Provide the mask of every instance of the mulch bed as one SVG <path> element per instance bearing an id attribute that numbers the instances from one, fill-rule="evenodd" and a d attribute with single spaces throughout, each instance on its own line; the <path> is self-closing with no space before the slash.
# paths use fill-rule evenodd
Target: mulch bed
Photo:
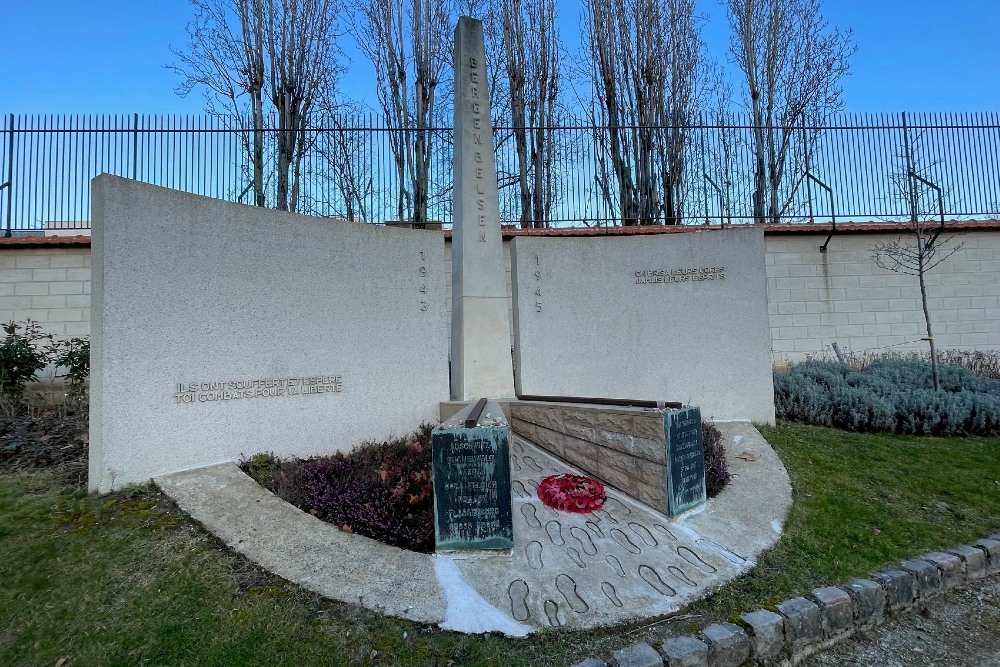
<path id="1" fill-rule="evenodd" d="M 68 493 L 87 490 L 89 428 L 88 411 L 85 405 L 81 408 L 65 408 L 23 409 L 13 416 L 0 416 L 0 471 L 21 473 L 39 469 L 47 469 L 56 474 Z"/>

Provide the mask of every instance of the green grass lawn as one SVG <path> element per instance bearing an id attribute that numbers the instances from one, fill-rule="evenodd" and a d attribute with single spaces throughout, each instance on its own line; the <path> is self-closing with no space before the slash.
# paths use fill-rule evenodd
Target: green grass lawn
<path id="1" fill-rule="evenodd" d="M 241 558 L 227 553 L 154 490 L 125 492 L 103 497 L 62 495 L 56 478 L 44 472 L 32 476 L 0 474 L 0 665 L 53 665 L 66 656 L 65 667 L 92 665 L 351 665 L 564 665 L 590 654 L 604 655 L 638 639 L 628 628 L 586 633 L 541 633 L 524 640 L 463 636 L 381 616 L 352 606 L 324 600 L 258 570 Z M 724 618 L 831 583 L 844 582 L 924 551 L 968 543 L 1000 529 L 1000 439 L 937 439 L 852 434 L 793 423 L 763 430 L 787 464 L 795 491 L 795 504 L 780 545 L 762 557 L 757 570 L 689 610 L 703 618 Z"/>

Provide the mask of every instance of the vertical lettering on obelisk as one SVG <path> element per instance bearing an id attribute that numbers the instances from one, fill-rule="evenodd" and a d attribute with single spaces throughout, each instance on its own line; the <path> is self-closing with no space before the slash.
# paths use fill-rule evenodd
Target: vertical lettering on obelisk
<path id="1" fill-rule="evenodd" d="M 478 63 L 476 58 L 469 58 L 470 72 L 469 76 L 472 101 L 471 107 L 473 112 L 472 123 L 474 129 L 481 130 L 482 126 L 482 106 L 480 102 L 479 87 L 479 78 Z M 484 172 L 482 167 L 477 166 L 475 170 L 477 201 L 477 211 L 485 211 L 486 207 L 485 193 L 483 185 Z M 474 132 L 474 144 L 482 145 L 481 132 Z M 479 240 L 483 243 L 487 243 L 487 236 L 484 230 L 480 230 Z M 479 226 L 486 227 L 485 215 L 478 214 Z M 477 151 L 474 156 L 477 163 L 482 163 L 482 153 Z"/>

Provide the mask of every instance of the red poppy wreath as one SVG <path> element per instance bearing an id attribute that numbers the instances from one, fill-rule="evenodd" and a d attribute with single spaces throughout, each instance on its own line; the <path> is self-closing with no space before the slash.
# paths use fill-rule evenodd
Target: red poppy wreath
<path id="1" fill-rule="evenodd" d="M 553 475 L 543 479 L 538 488 L 538 497 L 546 506 L 561 511 L 579 513 L 589 513 L 602 508 L 606 497 L 605 489 L 597 479 L 566 473 L 557 475 Z"/>

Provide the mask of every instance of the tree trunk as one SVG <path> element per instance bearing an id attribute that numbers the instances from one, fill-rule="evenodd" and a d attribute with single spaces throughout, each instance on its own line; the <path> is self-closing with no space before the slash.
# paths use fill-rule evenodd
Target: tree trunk
<path id="1" fill-rule="evenodd" d="M 940 386 L 938 365 L 930 315 L 927 300 L 927 295 L 925 281 L 925 266 L 926 262 L 925 249 L 922 235 L 918 232 L 917 237 L 918 269 L 917 271 L 923 311 L 925 322 L 927 335 L 930 351 L 933 383 L 935 391 L 940 391 Z"/>

